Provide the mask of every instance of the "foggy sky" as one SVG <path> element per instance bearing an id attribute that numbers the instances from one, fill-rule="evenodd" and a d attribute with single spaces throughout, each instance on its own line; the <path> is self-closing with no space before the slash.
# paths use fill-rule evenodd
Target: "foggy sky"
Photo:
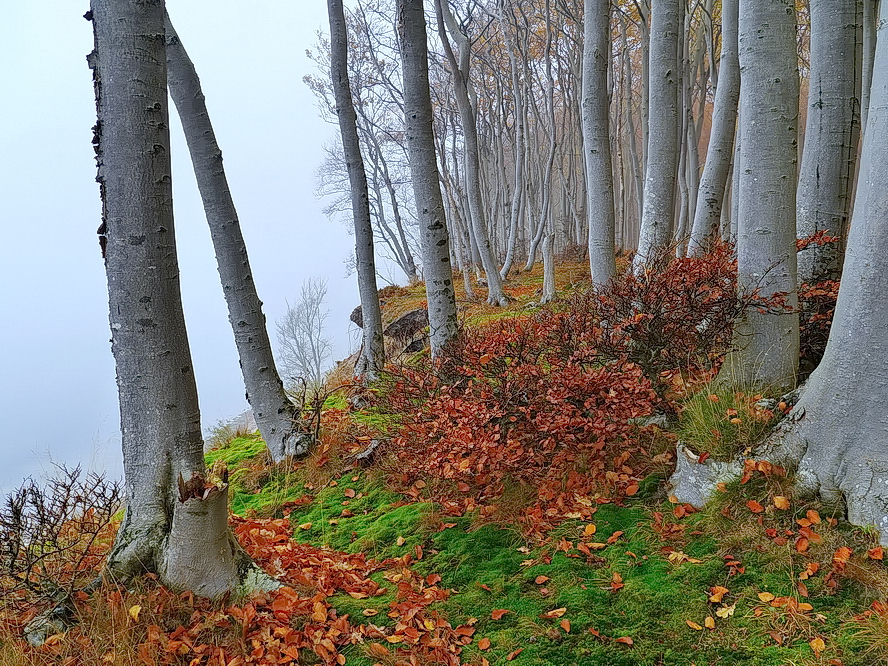
<path id="1" fill-rule="evenodd" d="M 105 276 L 96 235 L 100 210 L 91 137 L 95 114 L 91 75 L 84 56 L 92 49 L 92 25 L 83 19 L 88 1 L 30 0 L 9 7 L 0 26 L 0 66 L 4 101 L 0 134 L 0 222 L 6 250 L 0 264 L 0 422 L 4 426 L 0 449 L 0 494 L 15 488 L 26 475 L 42 476 L 56 461 L 121 474 L 114 364 L 110 351 Z M 353 241 L 343 225 L 326 220 L 315 194 L 315 170 L 323 158 L 323 143 L 336 139 L 335 128 L 319 119 L 313 96 L 301 79 L 316 69 L 304 53 L 315 42 L 315 30 L 327 28 L 326 4 L 317 0 L 212 1 L 167 0 L 169 14 L 200 75 L 250 255 L 255 279 L 273 337 L 273 324 L 297 298 L 302 281 L 312 275 L 328 279 L 329 326 L 337 359 L 348 354 L 348 314 L 359 301 L 354 276 L 347 276 L 346 262 L 353 252 Z M 244 390 L 207 228 L 181 130 L 171 110 L 175 218 L 185 312 L 199 391 L 204 429 L 247 408 Z"/>

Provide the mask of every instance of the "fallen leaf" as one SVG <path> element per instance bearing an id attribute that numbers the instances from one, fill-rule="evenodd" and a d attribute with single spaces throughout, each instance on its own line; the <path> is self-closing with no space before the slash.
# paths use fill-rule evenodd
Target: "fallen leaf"
<path id="1" fill-rule="evenodd" d="M 491 642 L 489 638 L 486 637 L 479 640 L 478 645 L 479 650 L 488 650 L 491 646 Z"/>
<path id="2" fill-rule="evenodd" d="M 376 615 L 380 612 L 379 611 L 375 609 L 367 608 L 362 611 L 362 615 L 366 616 L 367 617 L 371 617 Z"/>
<path id="3" fill-rule="evenodd" d="M 491 611 L 491 618 L 494 620 L 499 620 L 511 611 L 507 609 L 499 609 Z"/>
<path id="4" fill-rule="evenodd" d="M 348 498 L 354 498 L 356 494 L 356 491 L 352 488 L 347 488 L 344 492 L 344 496 Z"/>
<path id="5" fill-rule="evenodd" d="M 811 524 L 817 524 L 821 522 L 821 519 L 818 512 L 814 510 L 809 510 L 805 513 L 807 518 Z"/>
<path id="6" fill-rule="evenodd" d="M 815 654 L 815 656 L 819 658 L 820 655 L 825 648 L 825 643 L 822 638 L 818 636 L 811 640 L 809 644 Z"/>
<path id="7" fill-rule="evenodd" d="M 134 622 L 138 622 L 139 616 L 142 607 L 138 605 L 134 605 L 129 608 L 128 614 Z"/>
<path id="8" fill-rule="evenodd" d="M 567 610 L 566 607 L 561 607 L 546 612 L 540 615 L 540 617 L 549 619 L 561 617 L 565 614 Z"/>
<path id="9" fill-rule="evenodd" d="M 761 504 L 754 500 L 750 500 L 746 502 L 746 504 L 750 511 L 757 514 L 762 513 L 764 509 Z"/>
<path id="10" fill-rule="evenodd" d="M 518 648 L 512 652 L 507 655 L 506 658 L 507 661 L 511 661 L 515 659 L 523 650 L 525 648 Z"/>
<path id="11" fill-rule="evenodd" d="M 736 603 L 729 606 L 724 606 L 720 608 L 716 609 L 716 616 L 725 619 L 732 616 L 736 609 Z"/>
<path id="12" fill-rule="evenodd" d="M 585 527 L 583 531 L 583 535 L 587 537 L 594 535 L 597 529 L 596 525 L 592 523 L 588 523 Z"/>
<path id="13" fill-rule="evenodd" d="M 535 578 L 535 583 L 538 585 L 544 584 L 546 582 L 550 580 L 550 578 L 546 576 L 542 575 L 540 575 Z"/>
<path id="14" fill-rule="evenodd" d="M 317 622 L 322 622 L 326 621 L 327 617 L 327 609 L 325 605 L 320 601 L 316 601 L 313 605 L 313 610 L 311 618 Z"/>
<path id="15" fill-rule="evenodd" d="M 571 625 L 569 620 L 565 618 L 561 620 L 560 625 L 565 632 L 570 633 L 571 629 Z"/>
<path id="16" fill-rule="evenodd" d="M 718 603 L 722 601 L 724 595 L 729 592 L 728 588 L 721 586 L 715 586 L 710 588 L 711 596 L 709 597 L 709 601 L 714 603 Z"/>
<path id="17" fill-rule="evenodd" d="M 630 646 L 634 645 L 634 642 L 632 638 L 627 636 L 623 636 L 625 637 L 616 638 L 614 642 L 622 643 Z"/>
<path id="18" fill-rule="evenodd" d="M 879 560 L 883 560 L 884 556 L 884 551 L 882 546 L 877 546 L 867 551 L 867 555 L 870 559 Z"/>
<path id="19" fill-rule="evenodd" d="M 715 628 L 715 621 L 713 617 L 711 616 L 707 616 L 704 621 L 704 626 L 710 630 Z"/>
<path id="20" fill-rule="evenodd" d="M 773 501 L 776 508 L 783 510 L 790 509 L 790 502 L 786 497 L 777 495 L 778 496 L 774 496 Z"/>
<path id="21" fill-rule="evenodd" d="M 426 582 L 430 585 L 434 585 L 442 581 L 441 575 L 434 573 L 436 574 L 431 574 L 426 577 Z"/>
<path id="22" fill-rule="evenodd" d="M 311 522 L 307 522 L 299 525 L 298 527 L 303 530 L 307 530 L 311 529 L 312 525 L 312 523 Z"/>
<path id="23" fill-rule="evenodd" d="M 848 562 L 853 551 L 849 548 L 844 546 L 837 549 L 835 553 L 833 558 L 833 562 L 838 563 L 844 564 Z"/>
<path id="24" fill-rule="evenodd" d="M 807 551 L 809 547 L 809 540 L 804 537 L 800 537 L 796 542 L 795 546 L 796 552 L 803 553 Z"/>
<path id="25" fill-rule="evenodd" d="M 703 627 L 697 623 L 690 620 L 686 620 L 686 624 L 691 628 L 695 630 L 700 631 L 704 628 Z"/>
<path id="26" fill-rule="evenodd" d="M 775 595 L 769 592 L 758 592 L 758 598 L 763 602 L 769 602 L 775 599 Z"/>
<path id="27" fill-rule="evenodd" d="M 402 546 L 405 544 L 406 540 L 403 536 L 398 536 L 396 540 L 396 545 L 398 546 Z"/>

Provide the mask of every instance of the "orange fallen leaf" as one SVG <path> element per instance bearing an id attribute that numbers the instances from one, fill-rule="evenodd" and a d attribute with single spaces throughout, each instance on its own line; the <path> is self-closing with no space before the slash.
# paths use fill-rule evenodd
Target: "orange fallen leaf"
<path id="1" fill-rule="evenodd" d="M 344 492 L 344 496 L 348 498 L 354 498 L 356 494 L 356 491 L 352 488 L 347 488 Z"/>
<path id="2" fill-rule="evenodd" d="M 561 607 L 546 612 L 540 615 L 540 617 L 550 619 L 562 617 L 567 611 L 566 607 Z"/>
<path id="3" fill-rule="evenodd" d="M 313 612 L 310 618 L 318 622 L 324 622 L 327 618 L 327 609 L 325 605 L 321 602 L 318 601 L 313 603 Z"/>
<path id="4" fill-rule="evenodd" d="M 623 636 L 625 637 L 620 637 L 615 639 L 615 642 L 622 643 L 630 646 L 634 645 L 634 642 L 632 638 L 627 636 Z"/>
<path id="5" fill-rule="evenodd" d="M 810 522 L 812 524 L 817 524 L 821 522 L 821 519 L 818 512 L 814 510 L 808 510 L 806 513 L 806 517 Z"/>
<path id="6" fill-rule="evenodd" d="M 718 603 L 722 601 L 724 595 L 730 591 L 728 589 L 722 586 L 715 586 L 710 588 L 711 596 L 709 597 L 709 601 L 714 603 Z"/>
<path id="7" fill-rule="evenodd" d="M 877 546 L 867 551 L 867 555 L 870 559 L 879 560 L 884 560 L 884 551 L 882 546 Z"/>
<path id="8" fill-rule="evenodd" d="M 843 546 L 836 550 L 833 558 L 833 562 L 838 563 L 844 564 L 848 562 L 852 552 L 850 548 Z"/>
<path id="9" fill-rule="evenodd" d="M 512 661 L 513 660 L 522 652 L 524 648 L 519 648 L 514 651 L 510 653 L 506 656 L 506 660 L 508 661 Z"/>
<path id="10" fill-rule="evenodd" d="M 764 509 L 761 504 L 754 500 L 749 500 L 746 504 L 750 511 L 757 514 L 762 513 Z"/>
<path id="11" fill-rule="evenodd" d="M 481 650 L 488 650 L 491 646 L 491 642 L 489 638 L 485 637 L 480 639 L 478 643 L 478 648 Z"/>
<path id="12" fill-rule="evenodd" d="M 783 510 L 790 509 L 790 502 L 786 497 L 777 495 L 778 496 L 774 496 L 773 501 L 776 508 Z"/>
<path id="13" fill-rule="evenodd" d="M 571 629 L 571 625 L 569 620 L 565 618 L 561 620 L 560 625 L 565 632 L 570 633 Z"/>
<path id="14" fill-rule="evenodd" d="M 796 552 L 803 553 L 807 551 L 809 547 L 809 540 L 804 537 L 800 537 L 796 542 L 795 546 Z"/>
<path id="15" fill-rule="evenodd" d="M 507 609 L 496 609 L 491 612 L 491 618 L 494 620 L 499 620 L 511 611 Z"/>
<path id="16" fill-rule="evenodd" d="M 550 580 L 550 578 L 546 576 L 542 575 L 540 575 L 535 578 L 535 583 L 538 585 L 544 584 L 546 582 Z"/>
<path id="17" fill-rule="evenodd" d="M 825 648 L 825 643 L 822 638 L 818 636 L 811 640 L 809 643 L 810 646 L 818 658 Z"/>
<path id="18" fill-rule="evenodd" d="M 585 526 L 583 532 L 584 536 L 590 536 L 594 535 L 597 529 L 596 525 L 594 523 L 590 523 Z"/>
<path id="19" fill-rule="evenodd" d="M 303 530 L 307 530 L 311 529 L 312 525 L 312 523 L 311 522 L 307 522 L 299 525 L 298 527 Z"/>
<path id="20" fill-rule="evenodd" d="M 697 623 L 690 620 L 686 620 L 686 624 L 691 628 L 695 630 L 700 631 L 704 628 L 703 627 Z"/>

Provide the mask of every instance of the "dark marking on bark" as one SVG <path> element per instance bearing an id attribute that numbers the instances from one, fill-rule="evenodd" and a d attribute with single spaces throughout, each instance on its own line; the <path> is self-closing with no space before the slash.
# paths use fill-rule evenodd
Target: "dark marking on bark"
<path id="1" fill-rule="evenodd" d="M 144 328 L 153 328 L 158 325 L 152 320 L 154 319 L 146 318 L 136 320 L 136 323 Z"/>

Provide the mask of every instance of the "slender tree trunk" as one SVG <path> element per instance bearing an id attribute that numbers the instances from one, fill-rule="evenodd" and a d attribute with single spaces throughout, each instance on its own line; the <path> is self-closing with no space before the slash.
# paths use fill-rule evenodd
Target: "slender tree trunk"
<path id="1" fill-rule="evenodd" d="M 739 13 L 739 52 L 741 72 L 740 119 L 739 210 L 737 252 L 740 289 L 748 291 L 757 288 L 764 299 L 779 293 L 785 294 L 787 311 L 777 314 L 760 312 L 758 308 L 750 308 L 737 330 L 738 351 L 730 357 L 722 371 L 722 376 L 738 386 L 767 388 L 779 394 L 795 387 L 799 345 L 796 280 L 795 210 L 798 128 L 798 81 L 795 0 L 744 0 Z"/>
<path id="2" fill-rule="evenodd" d="M 682 7 L 678 0 L 655 0 L 651 6 L 649 130 L 643 212 L 638 251 L 635 261 L 636 267 L 642 267 L 669 244 L 673 231 L 681 120 L 679 112 L 679 90 L 680 80 L 679 53 Z"/>
<path id="3" fill-rule="evenodd" d="M 331 51 L 330 67 L 337 114 L 351 191 L 351 201 L 355 231 L 358 283 L 363 316 L 363 345 L 360 359 L 356 367 L 356 373 L 373 380 L 384 367 L 384 351 L 381 315 L 377 290 L 372 226 L 370 217 L 368 188 L 357 128 L 357 119 L 352 98 L 348 72 L 348 38 L 342 0 L 327 0 L 331 35 L 330 41 Z"/>
<path id="4" fill-rule="evenodd" d="M 877 527 L 882 544 L 888 546 L 888 486 L 886 482 L 888 450 L 885 446 L 888 418 L 885 406 L 888 396 L 885 379 L 888 374 L 888 338 L 884 335 L 888 320 L 888 300 L 884 297 L 888 276 L 888 199 L 885 192 L 888 181 L 888 24 L 883 22 L 879 28 L 870 108 L 861 157 L 860 174 L 842 280 L 831 331 L 824 358 L 809 379 L 798 403 L 789 417 L 774 458 L 798 464 L 798 482 L 845 509 L 850 523 Z"/>
<path id="5" fill-rule="evenodd" d="M 861 0 L 811 0 L 810 77 L 805 142 L 799 176 L 797 200 L 797 236 L 803 239 L 821 230 L 840 238 L 839 243 L 820 246 L 812 244 L 798 253 L 799 282 L 840 278 L 844 252 L 844 241 L 851 212 L 854 181 L 860 132 L 859 117 L 859 103 L 861 91 Z"/>
<path id="6" fill-rule="evenodd" d="M 464 141 L 465 178 L 470 217 L 475 240 L 487 281 L 488 293 L 488 303 L 499 306 L 506 305 L 508 300 L 502 289 L 502 280 L 491 249 L 484 213 L 481 190 L 480 160 L 476 116 L 470 97 L 468 76 L 470 49 L 467 38 L 460 30 L 451 14 L 450 9 L 439 0 L 434 0 L 438 22 L 438 30 L 451 70 Z M 454 54 L 447 36 L 448 30 L 458 44 L 459 62 Z"/>
<path id="7" fill-rule="evenodd" d="M 722 44 L 717 87 L 712 115 L 712 126 L 706 160 L 698 192 L 697 203 L 688 250 L 689 256 L 696 256 L 705 251 L 719 225 L 732 158 L 740 88 L 740 72 L 737 41 L 739 0 L 722 0 Z"/>
<path id="8" fill-rule="evenodd" d="M 870 103 L 874 61 L 876 48 L 876 38 L 881 6 L 881 0 L 862 0 L 863 4 L 862 63 L 861 108 L 861 124 L 864 129 L 868 123 L 868 114 Z"/>
<path id="9" fill-rule="evenodd" d="M 584 0 L 584 34 L 582 92 L 582 131 L 587 183 L 587 216 L 589 232 L 588 246 L 590 267 L 593 284 L 603 286 L 616 275 L 615 253 L 615 231 L 613 169 L 610 144 L 610 114 L 607 91 L 607 70 L 611 55 L 610 24 L 610 10 L 611 4 L 609 0 Z"/>
<path id="10" fill-rule="evenodd" d="M 432 108 L 429 86 L 426 26 L 422 0 L 398 0 L 397 9 L 403 77 L 406 138 L 423 251 L 423 261 L 430 328 L 430 343 L 433 356 L 437 356 L 445 345 L 457 333 L 457 321 L 448 232 L 436 158 L 432 118 Z"/>
<path id="11" fill-rule="evenodd" d="M 284 456 L 305 453 L 307 449 L 307 437 L 299 432 L 297 411 L 286 395 L 276 367 L 266 326 L 266 322 L 253 278 L 245 243 L 222 163 L 222 154 L 217 143 L 196 71 L 167 15 L 165 15 L 166 51 L 169 91 L 180 116 L 216 254 L 218 268 L 249 401 L 258 427 L 274 459 L 280 461 Z"/>
<path id="12" fill-rule="evenodd" d="M 98 116 L 95 139 L 102 206 L 101 234 L 108 284 L 112 346 L 117 372 L 126 491 L 126 514 L 106 563 L 107 574 L 125 581 L 144 572 L 155 572 L 162 584 L 177 590 L 190 589 L 200 596 L 214 597 L 252 585 L 269 589 L 276 583 L 260 576 L 227 529 L 227 486 L 223 484 L 204 495 L 203 451 L 197 394 L 180 295 L 173 220 L 163 1 L 135 3 L 118 0 L 93 0 L 89 15 L 93 21 L 96 49 L 89 58 L 94 74 Z M 177 480 L 187 479 L 200 490 L 200 496 L 178 494 Z"/>

